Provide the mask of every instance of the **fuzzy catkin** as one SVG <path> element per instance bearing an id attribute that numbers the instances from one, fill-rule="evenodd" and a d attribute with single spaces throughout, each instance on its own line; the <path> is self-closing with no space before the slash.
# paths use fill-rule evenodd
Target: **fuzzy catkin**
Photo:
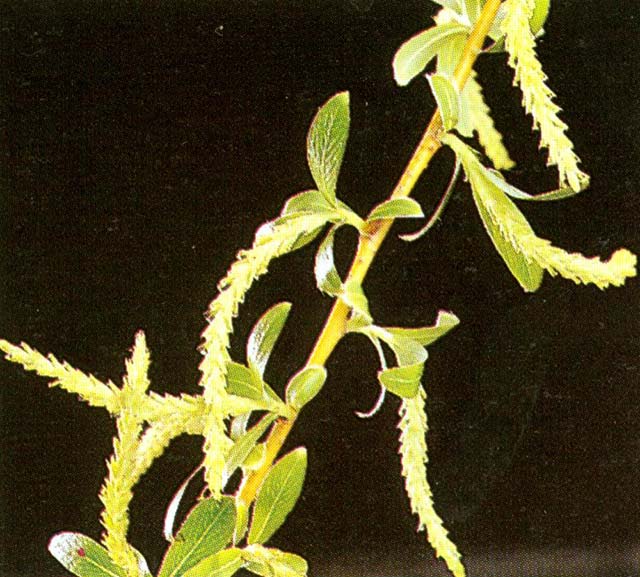
<path id="1" fill-rule="evenodd" d="M 227 367 L 231 359 L 228 351 L 230 335 L 233 329 L 233 319 L 237 316 L 239 308 L 254 281 L 266 273 L 272 260 L 293 250 L 298 239 L 326 222 L 326 217 L 305 217 L 305 223 L 300 218 L 266 225 L 259 229 L 251 249 L 240 251 L 236 260 L 218 286 L 219 294 L 209 307 L 207 314 L 208 324 L 202 335 L 201 349 L 204 357 L 200 365 L 202 375 L 200 380 L 207 411 L 204 430 L 205 476 L 209 490 L 214 497 L 220 497 L 226 455 L 232 443 L 227 435 L 225 423 L 226 379 Z"/>
<path id="2" fill-rule="evenodd" d="M 505 5 L 506 14 L 501 26 L 502 31 L 505 35 L 505 47 L 509 55 L 508 63 L 515 71 L 514 84 L 519 85 L 523 96 L 523 105 L 527 113 L 532 115 L 534 128 L 540 130 L 540 147 L 548 149 L 548 164 L 558 166 L 560 187 L 570 186 L 576 193 L 588 185 L 588 176 L 578 168 L 580 160 L 573 150 L 573 144 L 566 134 L 567 126 L 558 116 L 560 107 L 552 101 L 556 94 L 546 85 L 547 77 L 535 52 L 536 42 L 529 23 L 535 7 L 535 0 L 506 0 Z"/>
<path id="3" fill-rule="evenodd" d="M 401 457 L 402 474 L 405 479 L 405 488 L 410 501 L 412 512 L 418 515 L 419 521 L 418 530 L 426 529 L 427 537 L 437 556 L 442 557 L 454 577 L 464 577 L 466 573 L 456 546 L 450 539 L 442 521 L 435 510 L 432 493 L 427 477 L 426 464 L 428 460 L 426 439 L 427 427 L 427 417 L 424 405 L 426 398 L 426 394 L 422 385 L 417 393 L 413 398 L 403 399 L 400 409 L 400 420 L 398 426 L 400 430 L 400 442 L 399 453 Z"/>

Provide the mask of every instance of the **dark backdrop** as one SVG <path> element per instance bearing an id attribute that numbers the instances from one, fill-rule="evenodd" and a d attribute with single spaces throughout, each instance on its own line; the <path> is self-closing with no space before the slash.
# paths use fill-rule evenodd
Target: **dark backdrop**
<path id="1" fill-rule="evenodd" d="M 433 6 L 426 1 L 144 1 L 3 1 L 0 19 L 2 98 L 2 297 L 0 335 L 12 341 L 24 340 L 102 378 L 119 379 L 135 330 L 145 329 L 153 356 L 152 377 L 154 390 L 197 392 L 197 348 L 205 309 L 237 248 L 250 245 L 255 227 L 278 212 L 285 197 L 312 185 L 305 165 L 304 138 L 315 109 L 337 90 L 351 90 L 352 130 L 339 195 L 362 214 L 391 191 L 434 106 L 423 79 L 402 90 L 393 84 L 390 61 L 400 42 L 427 25 Z M 538 294 L 525 295 L 510 276 L 485 235 L 467 188 L 460 184 L 442 223 L 422 242 L 406 245 L 393 236 L 386 242 L 365 286 L 379 323 L 430 324 L 439 308 L 452 310 L 463 320 L 459 329 L 432 348 L 425 379 L 429 395 L 430 477 L 439 510 L 470 565 L 470 575 L 629 576 L 638 572 L 640 513 L 639 289 L 637 281 L 605 292 L 547 277 Z M 307 556 L 316 575 L 444 575 L 407 510 L 397 459 L 396 404 L 392 398 L 375 418 L 361 422 L 353 412 L 369 408 L 377 395 L 375 355 L 364 341 L 349 337 L 328 362 L 331 377 L 322 395 L 302 415 L 289 445 L 306 444 L 311 458 L 302 502 L 273 542 Z M 620 245 L 640 253 L 637 217 L 639 207 L 638 18 L 635 2 L 555 2 L 540 52 L 586 170 L 594 177 L 592 189 L 565 203 L 523 206 L 538 233 L 566 248 L 607 256 Z M 51 534 L 72 529 L 100 537 L 98 493 L 114 428 L 103 411 L 90 408 L 12 365 L 2 362 L 2 486 L 0 571 L 5 577 L 58 576 L 64 572 L 45 550 Z M 285 298 L 294 302 L 293 314 L 267 376 L 278 386 L 304 360 L 331 304 L 314 289 L 311 247 L 279 261 L 248 298 L 238 322 L 237 358 L 248 329 L 265 307 Z M 487 95 L 518 166 L 512 180 L 529 191 L 547 190 L 556 180 L 518 108 L 519 97 L 499 56 L 479 64 Z M 134 502 L 132 538 L 155 569 L 160 558 L 162 517 L 168 498 L 198 461 L 199 440 L 180 438 L 143 480 Z M 431 208 L 447 180 L 452 158 L 442 153 L 416 189 L 416 196 Z M 346 265 L 355 239 L 347 233 L 338 241 L 338 261 Z"/>

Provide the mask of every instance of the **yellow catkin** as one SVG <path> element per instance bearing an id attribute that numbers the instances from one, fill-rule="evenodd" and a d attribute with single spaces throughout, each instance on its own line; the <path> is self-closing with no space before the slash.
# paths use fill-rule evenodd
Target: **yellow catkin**
<path id="1" fill-rule="evenodd" d="M 204 434 L 204 454 L 205 477 L 211 494 L 216 498 L 221 494 L 223 474 L 226 454 L 232 443 L 226 434 L 225 420 L 226 378 L 227 367 L 231 359 L 229 352 L 229 338 L 233 328 L 232 323 L 247 292 L 255 280 L 266 273 L 272 260 L 289 252 L 293 249 L 296 242 L 302 235 L 309 232 L 309 228 L 302 227 L 298 220 L 294 219 L 274 225 L 267 225 L 258 230 L 252 249 L 240 251 L 236 260 L 218 286 L 219 294 L 209 307 L 207 314 L 208 324 L 202 335 L 202 343 L 201 347 L 204 357 L 200 365 L 201 375 L 200 385 L 205 389 L 203 394 L 207 411 Z M 318 226 L 322 224 L 324 220 L 318 220 Z"/>
<path id="2" fill-rule="evenodd" d="M 22 365 L 25 370 L 34 372 L 40 376 L 55 379 L 50 383 L 50 387 L 59 387 L 69 392 L 77 395 L 91 406 L 104 407 L 111 413 L 115 414 L 119 408 L 118 389 L 111 381 L 105 384 L 96 378 L 70 366 L 68 363 L 59 361 L 52 355 L 45 356 L 25 343 L 14 345 L 4 340 L 0 340 L 0 350 L 4 352 L 7 360 Z"/>
<path id="3" fill-rule="evenodd" d="M 108 473 L 100 494 L 104 509 L 101 516 L 101 521 L 105 530 L 102 540 L 113 561 L 124 568 L 128 577 L 138 577 L 140 573 L 136 554 L 127 539 L 129 524 L 129 508 L 133 495 L 133 488 L 138 479 L 135 473 L 136 456 L 139 448 L 142 429 L 142 419 L 136 414 L 135 407 L 142 402 L 149 384 L 148 375 L 150 357 L 143 332 L 139 332 L 136 336 L 131 358 L 126 361 L 126 374 L 123 380 L 123 386 L 119 396 L 121 409 L 116 422 L 117 434 L 114 440 L 114 452 L 108 463 Z"/>
<path id="4" fill-rule="evenodd" d="M 418 530 L 426 529 L 428 541 L 437 555 L 444 560 L 454 577 L 465 577 L 465 569 L 461 561 L 461 556 L 456 546 L 450 539 L 441 519 L 435 511 L 432 492 L 427 479 L 426 464 L 428 460 L 426 440 L 427 426 L 427 418 L 424 405 L 426 397 L 425 390 L 421 387 L 418 394 L 410 399 L 403 399 L 400 409 L 400 421 L 398 427 L 400 431 L 400 444 L 399 453 L 401 457 L 402 474 L 405 479 L 405 488 L 410 501 L 412 512 L 418 516 L 419 520 Z"/>
<path id="5" fill-rule="evenodd" d="M 472 73 L 464 89 L 468 104 L 472 127 L 477 132 L 479 142 L 483 147 L 487 156 L 491 161 L 496 169 L 501 170 L 507 170 L 512 168 L 515 164 L 511 158 L 508 151 L 504 145 L 501 133 L 495 127 L 489 108 L 484 99 L 481 86 L 477 80 L 475 72 Z"/>
<path id="6" fill-rule="evenodd" d="M 623 248 L 616 251 L 607 262 L 597 257 L 588 258 L 578 253 L 570 253 L 553 245 L 550 241 L 537 236 L 532 228 L 517 207 L 495 183 L 487 177 L 487 170 L 480 162 L 472 149 L 459 139 L 451 135 L 447 135 L 445 141 L 456 153 L 462 162 L 469 181 L 475 193 L 480 197 L 489 217 L 498 229 L 502 237 L 529 263 L 533 262 L 552 275 L 558 274 L 576 283 L 593 284 L 602 289 L 612 286 L 621 286 L 627 279 L 636 275 L 637 256 Z"/>
<path id="7" fill-rule="evenodd" d="M 105 530 L 102 541 L 114 562 L 125 569 L 128 577 L 139 577 L 137 557 L 127 540 L 127 536 L 129 525 L 129 507 L 133 494 L 132 490 L 135 480 L 132 475 L 139 438 L 142 427 L 128 410 L 124 410 L 117 420 L 118 435 L 114 440 L 114 452 L 108 463 L 108 474 L 99 496 L 104 508 L 101 517 L 101 522 Z"/>
<path id="8" fill-rule="evenodd" d="M 559 106 L 552 101 L 556 94 L 546 85 L 547 78 L 537 57 L 535 49 L 535 39 L 529 24 L 535 5 L 535 0 L 505 0 L 505 17 L 502 23 L 502 30 L 505 35 L 505 46 L 509 55 L 509 64 L 515 71 L 514 84 L 519 85 L 523 95 L 523 105 L 527 113 L 532 114 L 534 129 L 540 130 L 540 147 L 548 149 L 548 164 L 557 166 L 559 174 L 560 187 L 570 186 L 576 192 L 582 190 L 588 184 L 588 176 L 578 168 L 579 159 L 573 150 L 573 145 L 566 134 L 567 126 L 558 116 Z"/>

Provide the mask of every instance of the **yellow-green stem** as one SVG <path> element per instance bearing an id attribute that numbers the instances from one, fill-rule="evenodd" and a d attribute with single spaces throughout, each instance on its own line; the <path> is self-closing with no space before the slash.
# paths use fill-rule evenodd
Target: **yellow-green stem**
<path id="1" fill-rule="evenodd" d="M 443 130 L 440 112 L 436 109 L 420 141 L 392 193 L 389 198 L 406 197 L 410 195 L 418 179 L 441 146 L 440 138 Z M 454 77 L 458 88 L 462 89 L 468 78 L 501 4 L 501 0 L 487 0 L 482 12 L 466 43 L 463 53 L 455 71 Z M 386 237 L 393 223 L 393 219 L 370 221 L 360 238 L 359 245 L 347 278 L 361 284 L 366 276 L 379 248 Z M 342 300 L 337 299 L 316 342 L 306 365 L 324 365 L 346 331 L 346 323 L 350 309 Z M 240 496 L 244 503 L 249 504 L 254 498 L 263 480 L 280 450 L 295 422 L 296 415 L 286 419 L 279 419 L 273 427 L 267 441 L 267 454 L 262 466 L 251 474 L 243 485 Z"/>

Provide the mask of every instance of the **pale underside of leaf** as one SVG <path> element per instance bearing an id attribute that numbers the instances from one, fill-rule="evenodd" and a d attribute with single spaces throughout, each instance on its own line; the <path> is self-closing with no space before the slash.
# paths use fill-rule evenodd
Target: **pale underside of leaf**
<path id="1" fill-rule="evenodd" d="M 451 134 L 444 136 L 443 141 L 454 149 L 461 159 L 472 188 L 473 196 L 484 224 L 494 244 L 511 271 L 526 291 L 535 291 L 542 281 L 542 269 L 546 270 L 552 275 L 558 274 L 577 283 L 594 284 L 600 288 L 623 285 L 626 279 L 636 275 L 636 256 L 625 249 L 617 250 L 608 261 L 603 261 L 596 257 L 588 258 L 578 253 L 570 253 L 553 245 L 547 240 L 537 237 L 526 219 L 515 205 L 495 182 L 495 176 L 478 161 L 475 151 Z"/>
<path id="2" fill-rule="evenodd" d="M 412 79 L 423 71 L 432 59 L 436 56 L 441 45 L 449 37 L 456 35 L 468 35 L 468 28 L 457 23 L 445 23 L 431 28 L 416 35 L 404 43 L 395 54 L 393 62 L 394 76 L 397 83 L 401 86 L 407 85 Z"/>

